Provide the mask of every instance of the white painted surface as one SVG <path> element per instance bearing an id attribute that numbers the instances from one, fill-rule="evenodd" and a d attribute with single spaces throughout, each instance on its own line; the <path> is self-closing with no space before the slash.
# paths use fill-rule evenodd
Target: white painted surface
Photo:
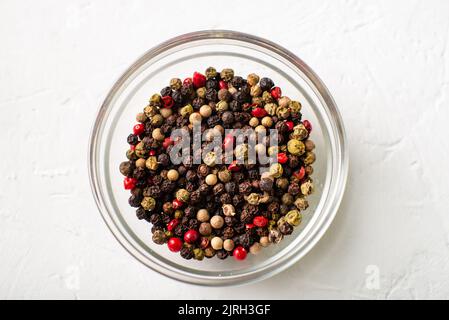
<path id="1" fill-rule="evenodd" d="M 449 141 L 449 1 L 257 1 L 235 2 L 232 16 L 211 11 L 208 1 L 126 1 L 3 1 L 0 5 L 0 142 L 2 157 L 0 164 L 0 298 L 238 298 L 449 298 Z M 236 288 L 202 288 L 175 282 L 146 269 L 120 247 L 102 221 L 93 201 L 88 181 L 86 159 L 88 135 L 98 107 L 113 82 L 127 66 L 146 50 L 166 39 L 185 32 L 212 28 L 241 30 L 276 41 L 299 55 L 320 75 L 333 94 L 344 116 L 350 147 L 351 169 L 347 192 L 337 218 L 324 238 L 308 256 L 287 271 L 266 281 Z"/>

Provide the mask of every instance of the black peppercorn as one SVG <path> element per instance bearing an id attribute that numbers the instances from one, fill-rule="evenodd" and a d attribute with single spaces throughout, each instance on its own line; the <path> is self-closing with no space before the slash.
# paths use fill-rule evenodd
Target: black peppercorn
<path id="1" fill-rule="evenodd" d="M 235 182 L 231 181 L 225 184 L 225 189 L 228 194 L 233 195 L 237 192 L 237 184 Z"/>
<path id="2" fill-rule="evenodd" d="M 120 164 L 120 168 L 119 168 L 122 175 L 126 176 L 130 176 L 132 173 L 135 167 L 133 163 L 129 161 L 125 161 Z"/>
<path id="3" fill-rule="evenodd" d="M 205 97 L 208 101 L 212 101 L 214 102 L 218 101 L 218 93 L 216 89 L 212 88 L 208 89 L 207 88 Z"/>
<path id="4" fill-rule="evenodd" d="M 234 117 L 233 113 L 229 111 L 225 111 L 222 115 L 221 118 L 224 124 L 227 125 L 232 124 L 234 121 Z"/>
<path id="5" fill-rule="evenodd" d="M 154 225 L 155 225 L 159 224 L 162 220 L 161 215 L 157 213 L 154 213 L 150 215 L 150 217 L 149 222 L 153 224 Z"/>
<path id="6" fill-rule="evenodd" d="M 143 198 L 142 196 L 131 195 L 128 200 L 128 202 L 131 207 L 135 207 L 135 208 L 139 207 L 141 202 Z"/>
<path id="7" fill-rule="evenodd" d="M 244 199 L 243 195 L 239 194 L 235 195 L 234 195 L 232 200 L 232 204 L 236 207 L 237 207 L 243 204 L 244 203 Z"/>
<path id="8" fill-rule="evenodd" d="M 224 219 L 226 225 L 228 226 L 232 226 L 236 224 L 237 223 L 237 219 L 235 217 L 231 216 L 225 216 Z"/>
<path id="9" fill-rule="evenodd" d="M 224 185 L 221 183 L 216 184 L 213 188 L 213 194 L 216 196 L 218 196 L 222 194 L 225 190 Z"/>
<path id="10" fill-rule="evenodd" d="M 269 78 L 263 77 L 265 78 L 260 79 L 259 85 L 263 92 L 264 91 L 268 91 L 272 88 L 274 87 L 274 82 Z"/>
<path id="11" fill-rule="evenodd" d="M 197 210 L 196 208 L 192 206 L 189 206 L 184 209 L 184 213 L 185 217 L 186 217 L 190 219 L 195 217 L 196 215 Z"/>
<path id="12" fill-rule="evenodd" d="M 145 210 L 141 207 L 139 207 L 136 211 L 136 215 L 139 220 L 142 220 L 146 218 L 147 216 L 147 214 Z"/>
<path id="13" fill-rule="evenodd" d="M 226 193 L 225 193 L 220 196 L 220 200 L 221 204 L 231 204 L 232 202 L 232 198 L 230 194 Z"/>
<path id="14" fill-rule="evenodd" d="M 182 91 L 173 91 L 171 95 L 171 96 L 173 100 L 175 105 L 179 106 L 182 105 L 183 101 L 184 97 L 183 99 Z"/>
<path id="15" fill-rule="evenodd" d="M 160 93 L 162 97 L 165 96 L 171 96 L 172 92 L 172 88 L 171 90 L 170 86 L 166 86 L 168 87 L 163 87 L 165 88 L 161 89 Z"/>
<path id="16" fill-rule="evenodd" d="M 199 222 L 196 218 L 193 218 L 189 220 L 188 224 L 188 228 L 191 229 L 197 230 L 199 226 L 200 223 Z"/>
<path id="17" fill-rule="evenodd" d="M 188 247 L 185 247 L 181 249 L 180 254 L 182 258 L 189 260 L 193 258 L 194 256 L 193 250 L 192 249 Z"/>
<path id="18" fill-rule="evenodd" d="M 168 155 L 164 153 L 163 153 L 159 155 L 158 156 L 157 160 L 159 164 L 160 165 L 164 167 L 170 166 L 169 165 L 170 163 L 170 159 Z"/>
<path id="19" fill-rule="evenodd" d="M 218 87 L 218 80 L 214 79 L 216 78 L 211 78 L 206 81 L 206 89 L 217 89 Z"/>
<path id="20" fill-rule="evenodd" d="M 193 170 L 188 170 L 186 174 L 186 180 L 190 182 L 195 182 L 197 179 L 197 175 L 195 171 Z"/>
<path id="21" fill-rule="evenodd" d="M 138 136 L 134 135 L 135 134 L 130 134 L 127 138 L 127 143 L 131 145 L 137 145 L 139 141 Z"/>
<path id="22" fill-rule="evenodd" d="M 251 193 L 252 187 L 251 182 L 247 181 L 245 181 L 239 184 L 239 192 L 244 195 L 249 195 Z"/>
<path id="23" fill-rule="evenodd" d="M 228 253 L 226 250 L 222 249 L 217 251 L 216 250 L 216 255 L 219 259 L 223 260 L 227 258 L 229 254 Z"/>
<path id="24" fill-rule="evenodd" d="M 264 178 L 260 180 L 259 187 L 262 191 L 268 192 L 272 191 L 273 185 L 273 180 L 269 178 Z"/>
<path id="25" fill-rule="evenodd" d="M 301 192 L 300 185 L 296 183 L 291 183 L 288 188 L 288 193 L 292 195 L 292 196 L 296 196 L 297 195 Z"/>
<path id="26" fill-rule="evenodd" d="M 234 235 L 234 230 L 233 228 L 228 226 L 229 227 L 224 228 L 223 233 L 223 238 L 226 239 L 231 239 Z"/>
<path id="27" fill-rule="evenodd" d="M 292 227 L 289 223 L 285 222 L 286 223 L 282 223 L 278 228 L 281 233 L 285 235 L 290 235 L 293 231 L 293 225 Z"/>

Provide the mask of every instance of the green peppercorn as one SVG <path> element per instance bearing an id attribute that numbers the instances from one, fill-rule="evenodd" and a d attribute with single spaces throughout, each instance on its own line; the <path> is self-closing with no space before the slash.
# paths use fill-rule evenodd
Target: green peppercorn
<path id="1" fill-rule="evenodd" d="M 300 155 L 304 154 L 305 150 L 305 146 L 303 142 L 299 140 L 295 139 L 292 139 L 288 141 L 287 146 L 289 153 L 300 156 Z"/>
<path id="2" fill-rule="evenodd" d="M 276 113 L 278 106 L 276 104 L 272 103 L 269 103 L 265 104 L 264 108 L 267 113 L 272 116 L 274 116 Z"/>
<path id="3" fill-rule="evenodd" d="M 225 81 L 228 82 L 234 77 L 234 73 L 233 69 L 227 68 L 226 68 L 222 70 L 220 74 L 221 78 Z"/>
<path id="4" fill-rule="evenodd" d="M 193 248 L 194 258 L 195 259 L 200 261 L 204 259 L 204 252 L 203 250 L 199 248 L 195 248 L 194 250 Z"/>
<path id="5" fill-rule="evenodd" d="M 265 103 L 269 104 L 267 103 L 272 103 L 274 102 L 274 98 L 271 96 L 270 92 L 266 91 L 265 90 L 262 94 L 262 99 Z"/>
<path id="6" fill-rule="evenodd" d="M 144 197 L 141 203 L 141 205 L 145 210 L 150 211 L 154 209 L 156 205 L 155 199 L 151 197 Z"/>
<path id="7" fill-rule="evenodd" d="M 188 202 L 189 198 L 190 198 L 190 194 L 187 190 L 183 189 L 179 189 L 176 193 L 176 198 L 180 201 L 184 202 Z"/>
<path id="8" fill-rule="evenodd" d="M 217 70 L 213 67 L 208 67 L 205 72 L 205 75 L 207 79 L 215 78 L 217 75 Z"/>
<path id="9" fill-rule="evenodd" d="M 314 186 L 312 181 L 311 180 L 307 180 L 307 181 L 301 184 L 301 193 L 306 196 L 312 194 L 314 190 Z"/>
<path id="10" fill-rule="evenodd" d="M 161 96 L 158 94 L 153 94 L 150 99 L 149 102 L 150 105 L 153 106 L 161 106 Z"/>
<path id="11" fill-rule="evenodd" d="M 164 119 L 161 114 L 157 114 L 152 117 L 151 118 L 151 123 L 154 127 L 158 127 L 162 125 L 164 121 Z"/>
<path id="12" fill-rule="evenodd" d="M 282 203 L 286 205 L 290 205 L 293 204 L 294 199 L 292 195 L 288 193 L 286 193 L 282 195 Z"/>
<path id="13" fill-rule="evenodd" d="M 299 197 L 295 200 L 294 204 L 298 209 L 299 210 L 305 210 L 307 209 L 309 205 L 307 200 L 303 197 Z"/>
<path id="14" fill-rule="evenodd" d="M 303 161 L 306 166 L 310 165 L 314 163 L 316 159 L 316 156 L 314 152 L 306 152 L 304 157 L 303 160 Z"/>
<path id="15" fill-rule="evenodd" d="M 276 115 L 281 119 L 287 119 L 290 115 L 290 111 L 288 107 L 278 107 L 276 111 Z"/>
<path id="16" fill-rule="evenodd" d="M 280 218 L 280 214 L 276 213 L 273 213 L 272 216 L 272 220 L 274 221 L 278 221 Z"/>
<path id="17" fill-rule="evenodd" d="M 161 230 L 155 230 L 152 236 L 152 238 L 153 242 L 159 245 L 161 245 L 165 243 L 167 239 L 167 237 L 165 233 Z"/>
<path id="18" fill-rule="evenodd" d="M 196 93 L 199 98 L 203 98 L 204 99 L 206 95 L 206 88 L 204 87 L 200 87 L 202 88 L 198 88 L 196 91 Z"/>
<path id="19" fill-rule="evenodd" d="M 228 103 L 225 101 L 220 101 L 217 103 L 215 108 L 217 112 L 222 112 L 228 110 Z"/>
<path id="20" fill-rule="evenodd" d="M 176 210 L 174 213 L 174 218 L 178 219 L 182 218 L 184 213 L 183 212 L 182 210 Z"/>
<path id="21" fill-rule="evenodd" d="M 158 113 L 158 111 L 157 107 L 150 105 L 149 105 L 144 108 L 144 113 L 147 118 L 149 118 L 153 116 Z"/>
<path id="22" fill-rule="evenodd" d="M 291 100 L 289 103 L 289 108 L 292 114 L 298 114 L 301 110 L 302 107 L 300 102 Z"/>
<path id="23" fill-rule="evenodd" d="M 269 171 L 272 177 L 276 178 L 280 178 L 281 177 L 283 173 L 283 169 L 282 165 L 278 163 L 275 163 L 271 165 Z"/>
<path id="24" fill-rule="evenodd" d="M 170 86 L 172 90 L 177 90 L 181 89 L 182 85 L 182 83 L 181 79 L 177 78 L 172 78 L 170 81 Z"/>
<path id="25" fill-rule="evenodd" d="M 143 142 L 139 142 L 136 146 L 135 148 L 135 152 L 136 156 L 140 158 L 144 158 L 147 154 L 147 151 Z"/>
<path id="26" fill-rule="evenodd" d="M 256 86 L 251 87 L 250 91 L 250 95 L 253 97 L 260 97 L 262 94 L 262 90 L 259 85 L 254 85 Z"/>
<path id="27" fill-rule="evenodd" d="M 182 115 L 180 116 L 186 117 L 193 113 L 194 111 L 194 110 L 191 104 L 188 104 L 186 105 L 179 110 L 179 113 Z"/>
<path id="28" fill-rule="evenodd" d="M 167 238 L 173 237 L 173 232 L 167 230 L 164 232 Z"/>
<path id="29" fill-rule="evenodd" d="M 254 205 L 259 205 L 260 195 L 256 193 L 251 193 L 250 195 L 246 196 L 245 195 L 245 199 L 249 204 Z"/>
<path id="30" fill-rule="evenodd" d="M 307 130 L 303 124 L 298 124 L 293 128 L 293 132 L 290 134 L 290 138 L 300 140 L 304 140 L 308 135 L 309 134 Z"/>
<path id="31" fill-rule="evenodd" d="M 251 86 L 255 86 L 259 81 L 259 76 L 256 74 L 252 73 L 247 76 L 247 83 Z"/>
<path id="32" fill-rule="evenodd" d="M 156 171 L 158 169 L 158 165 L 157 158 L 154 156 L 150 156 L 146 161 L 146 165 L 147 169 L 154 171 Z"/>
<path id="33" fill-rule="evenodd" d="M 290 210 L 285 217 L 286 222 L 293 226 L 299 226 L 302 220 L 302 216 L 300 212 L 297 210 Z"/>

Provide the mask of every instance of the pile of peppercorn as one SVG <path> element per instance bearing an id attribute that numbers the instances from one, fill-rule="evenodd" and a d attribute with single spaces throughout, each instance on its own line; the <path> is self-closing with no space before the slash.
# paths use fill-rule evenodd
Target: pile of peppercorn
<path id="1" fill-rule="evenodd" d="M 143 111 L 136 116 L 137 122 L 127 140 L 130 147 L 126 154 L 128 161 L 120 163 L 120 172 L 125 176 L 124 187 L 132 192 L 128 203 L 136 209 L 137 218 L 152 223 L 152 239 L 157 245 L 167 243 L 169 250 L 180 253 L 183 258 L 200 260 L 216 256 L 222 260 L 232 255 L 238 260 L 246 259 L 247 252 L 257 254 L 261 248 L 280 241 L 302 222 L 302 212 L 308 208 L 307 196 L 313 192 L 313 183 L 310 177 L 313 172 L 311 164 L 315 162 L 314 143 L 309 138 L 312 128 L 310 122 L 302 119 L 300 103 L 282 95 L 281 89 L 270 79 L 251 74 L 246 79 L 235 75 L 233 69 L 223 69 L 220 73 L 210 66 L 204 75 L 198 72 L 183 81 L 175 78 L 158 94 L 154 94 Z M 256 151 L 277 152 L 277 163 L 268 165 L 266 173 L 260 174 L 260 164 L 216 164 L 212 153 L 207 155 L 202 164 L 194 164 L 190 155 L 179 165 L 172 164 L 169 154 L 175 143 L 171 138 L 172 130 L 181 128 L 191 131 L 194 123 L 201 123 L 201 132 L 210 129 L 224 138 L 224 144 L 229 143 L 229 137 L 225 137 L 225 129 L 231 128 L 258 132 L 262 130 L 278 129 L 278 145 L 274 151 L 266 139 L 256 145 Z M 247 152 L 244 144 L 235 147 L 236 152 Z M 210 142 L 204 141 L 202 149 Z"/>

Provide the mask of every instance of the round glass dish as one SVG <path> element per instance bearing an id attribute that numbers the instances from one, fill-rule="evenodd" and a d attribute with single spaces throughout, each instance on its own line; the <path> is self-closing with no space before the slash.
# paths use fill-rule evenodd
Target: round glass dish
<path id="1" fill-rule="evenodd" d="M 344 130 L 340 114 L 330 94 L 318 76 L 301 60 L 292 53 L 276 44 L 261 38 L 239 32 L 212 30 L 185 34 L 169 40 L 151 49 L 129 67 L 113 86 L 99 110 L 90 139 L 89 162 L 90 181 L 95 199 L 103 219 L 121 245 L 135 258 L 152 269 L 171 278 L 190 283 L 213 286 L 239 284 L 264 279 L 282 271 L 296 262 L 312 248 L 328 228 L 336 213 L 344 192 L 348 169 L 348 157 Z M 233 68 L 239 76 L 254 73 L 272 78 L 277 85 L 281 86 L 284 94 L 302 103 L 303 119 L 309 119 L 313 125 L 312 137 L 316 145 L 317 159 L 313 176 L 317 189 L 310 199 L 310 208 L 304 213 L 303 223 L 279 244 L 266 248 L 257 256 L 251 255 L 244 261 L 209 259 L 201 261 L 185 260 L 169 251 L 166 246 L 158 246 L 151 241 L 150 224 L 137 220 L 135 210 L 128 205 L 129 192 L 123 189 L 123 178 L 118 169 L 120 163 L 126 159 L 125 152 L 128 148 L 126 138 L 135 122 L 135 114 L 144 108 L 150 96 L 168 84 L 172 77 L 188 77 L 195 71 L 202 71 L 213 65 L 218 70 L 227 67 Z"/>

